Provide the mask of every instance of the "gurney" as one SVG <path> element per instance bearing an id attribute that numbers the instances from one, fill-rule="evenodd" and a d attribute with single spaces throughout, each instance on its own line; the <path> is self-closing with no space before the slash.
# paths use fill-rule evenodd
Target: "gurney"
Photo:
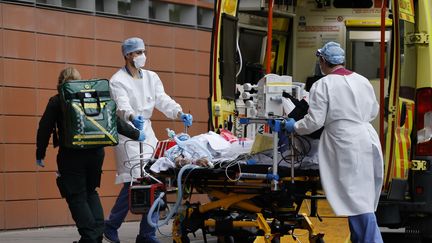
<path id="1" fill-rule="evenodd" d="M 308 231 L 310 242 L 323 242 L 324 233 L 316 231 L 309 217 L 316 216 L 316 200 L 324 197 L 316 194 L 319 187 L 319 171 L 315 169 L 294 169 L 288 166 L 278 166 L 278 177 L 273 176 L 273 165 L 248 162 L 249 155 L 238 156 L 233 160 L 214 163 L 213 167 L 202 167 L 191 164 L 178 168 L 174 168 L 155 174 L 147 174 L 156 177 L 159 182 L 174 181 L 172 185 L 162 185 L 158 183 L 160 191 L 152 190 L 154 200 L 150 209 L 145 211 L 149 216 L 166 204 L 164 199 L 167 193 L 177 193 L 177 201 L 166 218 L 174 216 L 172 236 L 174 241 L 178 243 L 189 242 L 189 234 L 201 229 L 204 236 L 208 234 L 218 236 L 219 242 L 287 242 L 290 237 L 295 237 L 295 230 L 304 229 Z M 209 202 L 203 204 L 190 202 L 193 193 L 205 194 L 210 198 Z M 304 199 L 311 199 L 311 211 L 310 216 L 300 212 L 300 208 Z M 171 192 L 162 189 L 166 186 L 173 186 L 179 189 Z M 148 171 L 154 161 L 150 160 L 144 165 L 144 170 Z M 157 227 L 167 223 L 167 219 L 153 225 Z M 294 177 L 290 175 L 295 171 Z"/>

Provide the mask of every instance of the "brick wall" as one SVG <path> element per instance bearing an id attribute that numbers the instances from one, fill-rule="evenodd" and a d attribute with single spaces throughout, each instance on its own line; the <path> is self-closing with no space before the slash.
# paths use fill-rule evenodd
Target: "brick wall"
<path id="1" fill-rule="evenodd" d="M 61 199 L 55 183 L 56 159 L 56 150 L 49 146 L 44 168 L 38 168 L 35 164 L 35 136 L 38 123 L 50 96 L 55 95 L 58 72 L 66 66 L 76 66 L 84 78 L 110 78 L 115 71 L 124 64 L 120 49 L 122 40 L 134 36 L 143 38 L 147 46 L 148 54 L 146 68 L 157 72 L 163 81 L 167 93 L 183 106 L 184 110 L 194 115 L 194 126 L 188 131 L 193 135 L 207 131 L 207 98 L 209 94 L 208 83 L 211 33 L 209 31 L 143 22 L 136 22 L 126 19 L 96 16 L 83 13 L 39 8 L 24 5 L 0 3 L 0 230 L 73 224 L 72 220 L 65 201 Z M 102 184 L 99 190 L 106 216 L 109 212 L 121 187 L 114 185 L 115 165 L 112 148 L 107 148 Z M 182 123 L 168 120 L 158 111 L 153 116 L 155 132 L 160 139 L 166 138 L 164 128 L 169 127 L 179 131 L 183 130 Z M 139 218 L 129 214 L 128 220 Z"/>

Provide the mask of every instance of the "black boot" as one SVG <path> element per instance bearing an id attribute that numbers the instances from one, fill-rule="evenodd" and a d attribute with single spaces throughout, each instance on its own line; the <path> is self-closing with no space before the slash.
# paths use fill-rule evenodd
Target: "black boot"
<path id="1" fill-rule="evenodd" d="M 156 236 L 150 237 L 145 237 L 141 235 L 138 234 L 136 238 L 136 243 L 160 243 L 156 238 Z"/>

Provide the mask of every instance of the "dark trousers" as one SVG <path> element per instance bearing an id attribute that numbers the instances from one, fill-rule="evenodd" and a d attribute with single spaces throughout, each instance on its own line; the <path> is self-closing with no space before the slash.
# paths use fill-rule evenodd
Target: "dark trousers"
<path id="1" fill-rule="evenodd" d="M 64 149 L 60 149 L 57 159 L 59 174 L 57 178 L 57 185 L 61 194 L 66 200 L 72 216 L 78 229 L 81 238 L 79 243 L 98 243 L 102 242 L 102 237 L 104 226 L 104 220 L 103 209 L 96 188 L 100 186 L 102 167 L 104 156 L 104 151 L 102 147 L 101 149 L 70 150 Z"/>

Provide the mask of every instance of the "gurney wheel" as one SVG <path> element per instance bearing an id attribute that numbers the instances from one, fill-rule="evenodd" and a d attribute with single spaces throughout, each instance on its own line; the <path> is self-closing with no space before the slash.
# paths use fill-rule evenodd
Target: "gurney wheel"
<path id="1" fill-rule="evenodd" d="M 179 242 L 175 241 L 174 239 L 173 242 L 174 243 L 190 243 L 190 241 L 189 237 L 185 236 L 182 236 L 180 240 L 182 241 Z"/>
<path id="2" fill-rule="evenodd" d="M 222 237 L 218 237 L 217 243 L 235 243 L 234 237 L 230 236 L 226 236 Z"/>
<path id="3" fill-rule="evenodd" d="M 316 240 L 315 243 L 325 243 L 325 242 L 323 238 L 320 238 Z"/>

